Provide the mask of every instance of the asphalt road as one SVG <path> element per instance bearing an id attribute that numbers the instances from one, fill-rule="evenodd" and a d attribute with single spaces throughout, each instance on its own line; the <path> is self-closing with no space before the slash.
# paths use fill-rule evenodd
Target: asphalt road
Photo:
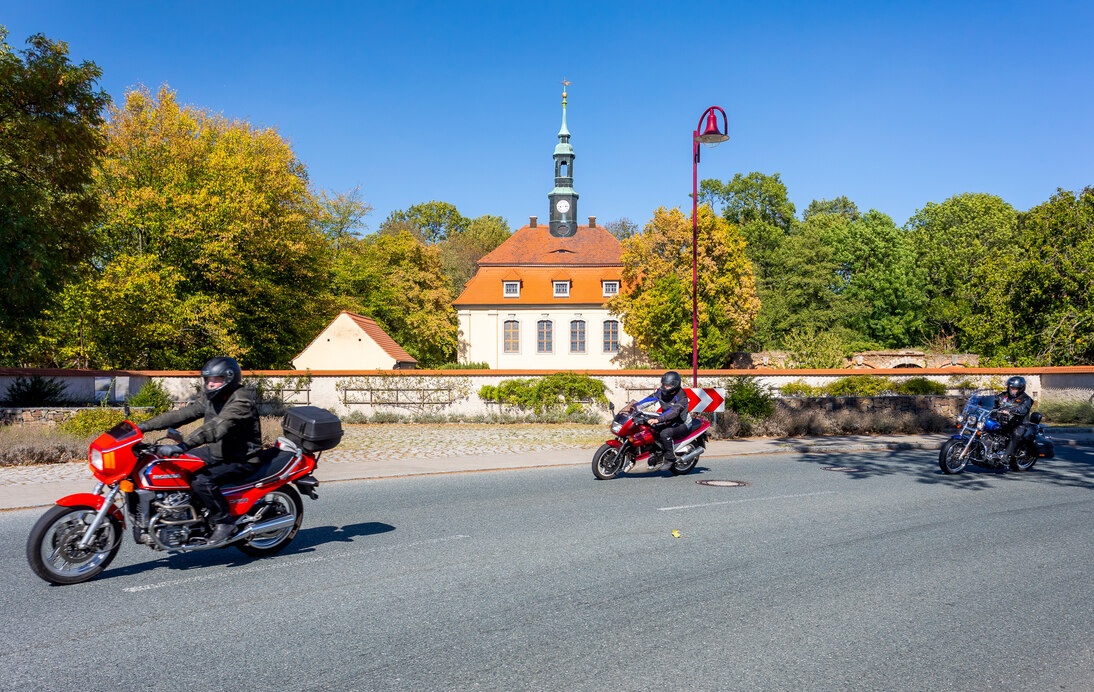
<path id="1" fill-rule="evenodd" d="M 703 459 L 694 474 L 627 477 L 595 482 L 587 466 L 340 483 L 320 487 L 320 502 L 305 501 L 305 525 L 286 553 L 255 561 L 232 549 L 166 557 L 128 542 L 113 565 L 92 583 L 52 588 L 30 573 L 22 551 L 37 511 L 0 513 L 0 690 L 271 690 L 666 690 L 1094 690 L 1094 449 L 1069 448 L 1024 475 L 972 469 L 957 478 L 941 475 L 933 453 L 921 451 Z M 696 480 L 744 480 L 748 487 L 709 487 Z M 855 467 L 858 471 L 825 471 L 830 466 Z"/>

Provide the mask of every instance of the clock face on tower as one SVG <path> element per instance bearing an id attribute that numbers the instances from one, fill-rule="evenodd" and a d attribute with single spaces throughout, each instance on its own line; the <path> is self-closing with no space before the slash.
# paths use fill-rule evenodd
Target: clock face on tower
<path id="1" fill-rule="evenodd" d="M 570 205 L 569 200 L 561 199 L 556 202 L 555 209 L 561 214 L 566 214 L 570 209 Z"/>

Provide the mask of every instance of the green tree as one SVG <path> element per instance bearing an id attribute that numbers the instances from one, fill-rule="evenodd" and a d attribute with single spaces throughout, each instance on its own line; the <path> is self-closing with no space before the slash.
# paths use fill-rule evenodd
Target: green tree
<path id="1" fill-rule="evenodd" d="M 451 294 L 456 297 L 461 293 L 465 284 L 477 272 L 477 263 L 479 259 L 496 248 L 511 236 L 511 231 L 507 220 L 501 217 L 492 215 L 483 215 L 470 221 L 466 229 L 452 233 L 446 239 L 438 244 L 443 273 L 448 280 Z"/>
<path id="2" fill-rule="evenodd" d="M 844 195 L 831 200 L 813 200 L 803 213 L 802 220 L 805 221 L 818 214 L 827 214 L 839 216 L 849 221 L 857 221 L 861 216 L 856 204 Z"/>
<path id="3" fill-rule="evenodd" d="M 833 226 L 831 233 L 837 267 L 837 294 L 854 310 L 846 317 L 845 325 L 865 338 L 879 343 L 886 347 L 902 347 L 918 342 L 922 335 L 925 318 L 925 275 L 916 265 L 915 249 L 910 235 L 895 226 L 891 218 L 875 210 L 871 210 L 857 221 Z"/>
<path id="4" fill-rule="evenodd" d="M 780 174 L 767 175 L 759 172 L 753 172 L 745 176 L 738 173 L 727 183 L 712 179 L 703 180 L 700 187 L 700 202 L 720 206 L 722 217 L 739 227 L 740 233 L 746 242 L 746 253 L 752 264 L 762 289 L 778 279 L 773 270 L 776 253 L 794 223 L 795 206 L 788 199 L 787 186 L 780 180 Z"/>
<path id="5" fill-rule="evenodd" d="M 68 60 L 68 44 L 37 34 L 27 39 L 28 48 L 15 53 L 6 42 L 7 30 L 0 26 L 0 363 L 14 365 L 26 358 L 27 327 L 50 303 L 63 281 L 96 247 L 91 227 L 99 212 L 98 199 L 89 186 L 93 169 L 103 150 L 102 111 L 110 99 L 97 85 L 102 70 L 91 61 L 75 65 Z"/>
<path id="6" fill-rule="evenodd" d="M 641 227 L 636 223 L 625 217 L 605 223 L 604 228 L 620 241 L 627 239 L 641 232 Z"/>
<path id="7" fill-rule="evenodd" d="M 995 245 L 986 260 L 977 266 L 973 282 L 978 291 L 971 298 L 971 311 L 960 318 L 959 324 L 971 349 L 987 358 L 989 364 L 1094 365 L 1094 197 L 1094 188 L 1088 186 L 1080 193 L 1060 190 L 1050 200 L 1018 216 L 1016 235 L 1012 243 Z"/>
<path id="8" fill-rule="evenodd" d="M 105 130 L 109 147 L 96 179 L 106 214 L 100 228 L 104 250 L 94 261 L 97 273 L 124 256 L 150 256 L 180 277 L 172 290 L 180 303 L 199 299 L 209 315 L 217 315 L 227 340 L 206 333 L 206 341 L 193 343 L 194 354 L 236 343 L 232 352 L 249 368 L 285 367 L 322 327 L 334 306 L 328 292 L 331 245 L 321 228 L 324 218 L 309 187 L 306 167 L 273 129 L 257 129 L 242 121 L 232 121 L 198 108 L 178 105 L 175 94 L 165 86 L 154 97 L 145 89 L 129 90 L 123 107 L 113 109 Z M 124 288 L 117 291 L 119 301 L 128 291 Z"/>
<path id="9" fill-rule="evenodd" d="M 425 245 L 408 232 L 398 234 L 376 233 L 356 241 L 338 257 L 335 274 L 335 290 L 346 307 L 371 317 L 400 345 L 424 367 L 434 367 L 454 359 L 457 340 L 457 321 L 448 284 L 442 272 L 439 248 Z"/>
<path id="10" fill-rule="evenodd" d="M 678 209 L 659 208 L 643 233 L 623 241 L 623 291 L 607 303 L 612 312 L 621 316 L 626 332 L 634 338 L 636 345 L 664 366 L 683 368 L 691 364 L 692 342 L 692 228 L 690 219 Z M 759 306 L 751 266 L 744 252 L 744 242 L 735 228 L 704 205 L 699 209 L 698 278 L 699 365 L 703 367 L 722 367 L 730 354 L 750 336 Z"/>
<path id="11" fill-rule="evenodd" d="M 445 239 L 451 235 L 465 231 L 471 221 L 460 214 L 454 205 L 445 202 L 435 201 L 430 202 L 413 205 L 404 211 L 400 210 L 393 211 L 385 221 L 384 226 L 397 223 L 408 223 L 421 230 L 427 243 L 436 243 Z"/>
<path id="12" fill-rule="evenodd" d="M 359 237 L 359 230 L 365 229 L 364 218 L 373 211 L 373 207 L 362 200 L 359 187 L 355 187 L 347 193 L 325 192 L 321 193 L 317 201 L 319 207 L 317 223 L 318 228 L 337 252 L 348 240 Z"/>
<path id="13" fill-rule="evenodd" d="M 967 193 L 951 197 L 940 204 L 930 203 L 914 213 L 905 226 L 918 252 L 917 264 L 927 279 L 925 290 L 927 302 L 927 337 L 941 336 L 956 337 L 958 345 L 963 345 L 964 339 L 957 326 L 969 314 L 978 298 L 981 288 L 974 283 L 980 267 L 986 259 L 1013 245 L 1017 231 L 1018 213 L 999 197 L 987 194 Z"/>

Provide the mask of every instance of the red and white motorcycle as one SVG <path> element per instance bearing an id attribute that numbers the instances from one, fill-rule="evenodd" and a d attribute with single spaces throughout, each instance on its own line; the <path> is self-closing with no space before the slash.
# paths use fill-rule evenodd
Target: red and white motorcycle
<path id="1" fill-rule="evenodd" d="M 645 413 L 639 410 L 635 402 L 631 402 L 615 415 L 610 430 L 615 437 L 610 439 L 595 452 L 592 461 L 592 471 L 597 479 L 608 480 L 633 469 L 649 471 L 660 470 L 665 464 L 661 462 L 650 463 L 654 453 L 660 454 L 656 433 L 647 421 L 656 417 L 657 413 Z M 696 465 L 700 456 L 706 451 L 707 433 L 711 423 L 693 416 L 684 435 L 674 439 L 676 461 L 667 466 L 674 475 L 682 475 L 691 471 Z"/>
<path id="2" fill-rule="evenodd" d="M 156 456 L 156 445 L 143 442 L 142 432 L 126 420 L 93 440 L 89 449 L 89 468 L 98 482 L 94 492 L 75 494 L 62 498 L 40 518 L 31 531 L 26 548 L 28 562 L 38 577 L 56 584 L 77 584 L 94 578 L 110 564 L 120 548 L 125 528 L 130 527 L 135 541 L 157 551 L 187 552 L 232 544 L 248 555 L 259 557 L 277 554 L 293 540 L 302 522 L 303 508 L 300 492 L 316 500 L 318 480 L 312 475 L 321 452 L 335 447 L 343 436 L 339 419 L 326 410 L 311 406 L 290 409 L 282 421 L 283 436 L 275 447 L 263 450 L 252 474 L 241 482 L 223 488 L 238 531 L 225 543 L 210 545 L 208 539 L 212 532 L 206 509 L 196 502 L 190 488 L 190 477 L 205 461 L 189 455 L 171 458 Z"/>

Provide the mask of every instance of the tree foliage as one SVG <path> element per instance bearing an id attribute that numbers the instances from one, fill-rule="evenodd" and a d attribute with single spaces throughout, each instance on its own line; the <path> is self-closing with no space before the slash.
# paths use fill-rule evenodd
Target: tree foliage
<path id="1" fill-rule="evenodd" d="M 476 273 L 478 260 L 493 250 L 510 237 L 511 231 L 506 219 L 493 215 L 484 215 L 471 220 L 465 230 L 451 232 L 444 241 L 437 244 L 439 249 L 443 272 L 448 280 L 451 294 L 456 297 L 461 293 L 465 284 Z"/>
<path id="2" fill-rule="evenodd" d="M 130 348 L 148 353 L 148 363 L 176 358 L 163 347 L 179 322 L 170 309 L 194 310 L 180 353 L 187 353 L 191 368 L 199 353 L 226 352 L 237 356 L 250 368 L 283 367 L 318 332 L 333 306 L 327 294 L 330 245 L 318 221 L 328 221 L 327 232 L 337 227 L 329 203 L 321 214 L 309 188 L 306 168 L 278 133 L 178 104 L 175 93 L 165 86 L 153 97 L 145 88 L 128 91 L 124 105 L 110 110 L 106 156 L 96 178 L 106 214 L 100 228 L 102 251 L 94 265 L 100 281 L 110 271 L 121 277 L 134 267 L 156 264 L 163 268 L 150 274 L 169 295 L 146 296 L 148 300 L 166 310 L 154 335 L 139 329 L 116 335 L 118 342 L 134 342 Z M 137 295 L 135 286 L 124 286 L 102 298 L 104 313 L 118 314 L 136 308 L 126 297 Z M 359 206 L 348 205 L 350 223 Z"/>
<path id="3" fill-rule="evenodd" d="M 110 99 L 97 85 L 102 70 L 92 62 L 70 63 L 67 44 L 38 34 L 27 39 L 28 49 L 16 52 L 6 43 L 7 30 L 0 26 L 0 224 L 0 361 L 13 365 L 26 358 L 28 324 L 48 306 L 62 282 L 95 248 L 91 225 L 99 211 L 99 198 L 89 186 L 93 168 L 105 144 L 100 130 L 103 109 Z"/>
<path id="4" fill-rule="evenodd" d="M 650 356 L 666 367 L 685 367 L 691 364 L 692 342 L 692 222 L 678 209 L 659 208 L 643 233 L 623 241 L 623 291 L 607 303 L 613 313 L 621 316 L 625 329 Z M 744 252 L 744 242 L 736 228 L 717 216 L 705 204 L 698 212 L 698 286 L 699 366 L 704 367 L 722 367 L 730 353 L 737 349 L 751 333 L 759 306 L 751 266 Z"/>
<path id="5" fill-rule="evenodd" d="M 393 211 L 384 222 L 385 227 L 394 224 L 408 224 L 420 230 L 426 243 L 436 243 L 443 240 L 452 235 L 465 231 L 470 224 L 470 220 L 460 214 L 454 205 L 446 202 L 432 201 L 413 205 L 404 211 L 400 210 Z"/>

